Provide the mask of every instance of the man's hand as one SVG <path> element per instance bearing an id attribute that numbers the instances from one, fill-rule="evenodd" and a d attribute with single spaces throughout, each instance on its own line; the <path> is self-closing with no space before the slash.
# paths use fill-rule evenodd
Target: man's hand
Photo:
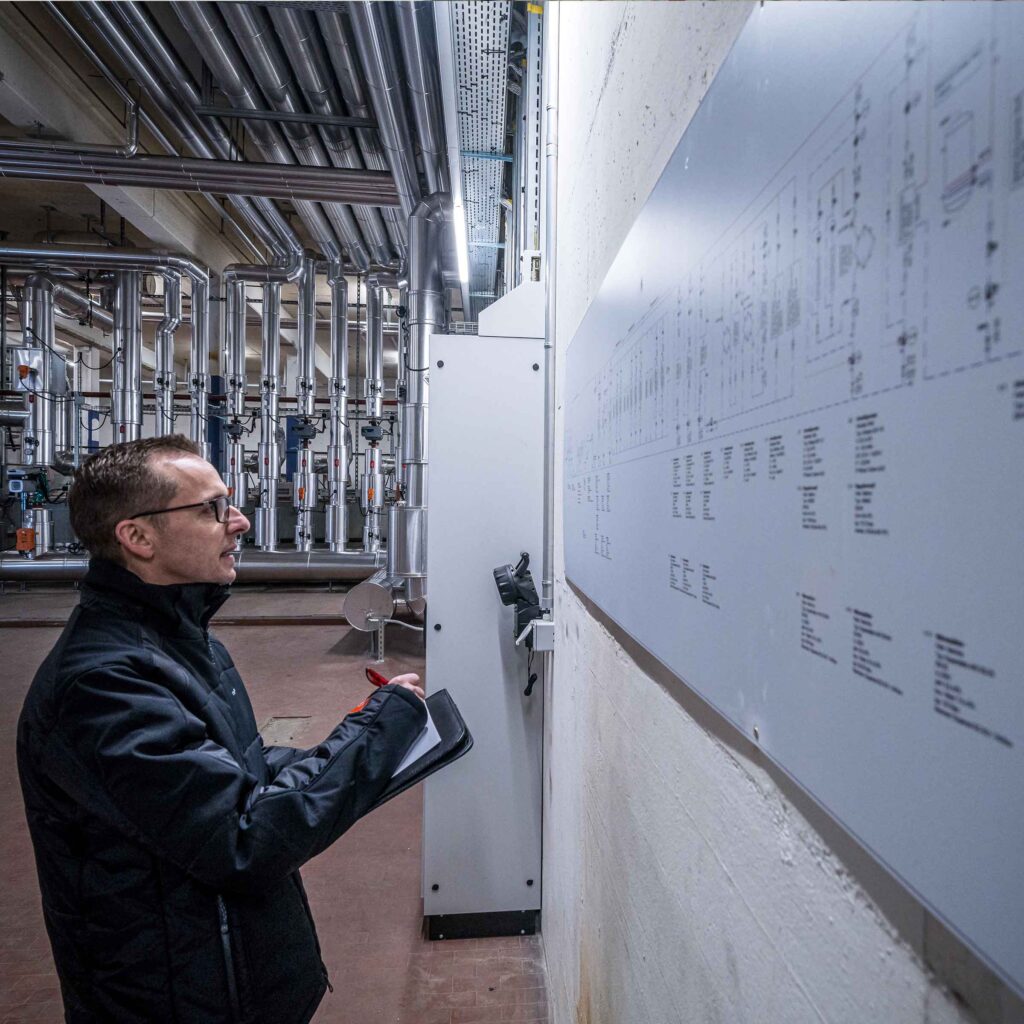
<path id="1" fill-rule="evenodd" d="M 419 686 L 420 678 L 416 673 L 404 673 L 393 677 L 389 680 L 389 684 L 397 684 L 409 690 L 414 693 L 421 699 L 425 699 L 425 694 L 423 689 Z"/>

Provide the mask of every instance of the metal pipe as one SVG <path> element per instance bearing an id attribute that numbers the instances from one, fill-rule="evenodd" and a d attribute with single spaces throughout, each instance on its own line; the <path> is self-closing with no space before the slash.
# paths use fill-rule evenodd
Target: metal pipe
<path id="1" fill-rule="evenodd" d="M 284 111 L 251 109 L 244 110 L 218 105 L 199 105 L 194 108 L 194 113 L 204 116 L 266 120 L 283 123 L 292 122 L 340 127 L 376 129 L 376 122 L 369 118 L 338 115 L 322 115 L 305 112 L 297 112 L 293 113 Z"/>
<path id="2" fill-rule="evenodd" d="M 135 441 L 141 437 L 142 421 L 142 389 L 141 362 L 142 336 L 140 291 L 141 281 L 139 270 L 120 270 L 115 273 L 113 382 L 111 401 L 111 420 L 115 441 Z"/>
<path id="3" fill-rule="evenodd" d="M 312 13 L 284 4 L 272 4 L 267 9 L 290 61 L 307 108 L 326 117 L 339 114 L 344 110 L 334 84 Z M 322 123 L 319 132 L 330 164 L 336 167 L 356 169 L 364 166 L 350 131 L 347 127 Z M 369 206 L 358 206 L 351 209 L 374 260 L 386 266 L 392 259 L 391 245 L 379 210 Z M 358 269 L 366 269 L 357 262 Z"/>
<path id="4" fill-rule="evenodd" d="M 214 5 L 204 0 L 174 0 L 172 7 L 191 36 L 218 83 L 233 105 L 239 108 L 261 109 L 263 105 L 260 92 L 220 13 Z M 290 170 L 297 171 L 292 162 L 291 153 L 277 124 L 259 120 L 246 121 L 249 133 L 267 160 L 291 166 Z M 329 257 L 340 256 L 339 241 L 319 205 L 307 199 L 295 198 L 296 209 L 318 244 Z M 317 170 L 324 174 L 324 169 L 304 168 L 306 172 Z M 338 173 L 328 169 L 327 174 Z"/>
<path id="5" fill-rule="evenodd" d="M 556 218 L 558 155 L 558 62 L 560 4 L 552 4 L 553 11 L 545 12 L 543 50 L 544 69 L 543 82 L 546 118 L 544 179 L 545 183 L 545 237 L 544 262 L 546 295 L 544 361 L 545 385 L 543 517 L 543 550 L 541 604 L 542 613 L 553 614 L 555 454 L 554 449 L 555 386 L 555 342 L 557 326 L 556 308 L 557 292 L 556 288 L 557 252 Z"/>
<path id="6" fill-rule="evenodd" d="M 127 158 L 85 153 L 71 156 L 41 152 L 11 150 L 0 153 L 0 177 L 24 179 L 81 182 L 93 185 L 144 187 L 187 192 L 221 192 L 292 200 L 302 210 L 315 198 L 330 203 L 359 203 L 369 205 L 393 206 L 400 203 L 391 176 L 384 172 L 312 166 L 299 168 L 292 165 L 173 157 L 143 156 Z M 325 246 L 338 245 L 327 232 L 321 240 Z"/>
<path id="7" fill-rule="evenodd" d="M 24 428 L 31 420 L 31 411 L 23 403 L 13 404 L 5 400 L 0 403 L 0 427 L 13 427 Z"/>
<path id="8" fill-rule="evenodd" d="M 225 302 L 225 330 L 224 334 L 225 374 L 228 391 L 228 412 L 231 417 L 228 423 L 229 442 L 225 470 L 226 483 L 238 504 L 246 504 L 245 450 L 241 438 L 241 419 L 245 414 L 247 382 L 246 365 L 246 283 L 277 285 L 276 299 L 272 306 L 277 325 L 275 329 L 279 336 L 280 285 L 298 280 L 310 259 L 300 251 L 293 254 L 288 262 L 271 265 L 232 264 L 225 268 L 222 276 Z M 261 364 L 261 396 L 265 397 L 268 366 Z M 276 359 L 273 368 L 275 402 L 272 416 L 276 422 L 277 364 Z M 261 418 L 261 447 L 270 440 L 265 431 L 267 423 Z M 277 466 L 275 461 L 274 465 L 275 485 Z M 264 304 L 264 317 L 266 321 L 267 308 Z"/>
<path id="9" fill-rule="evenodd" d="M 389 32 L 384 20 L 386 6 L 365 0 L 353 0 L 348 6 L 358 53 L 389 164 L 392 170 L 403 216 L 410 217 L 420 196 L 414 151 L 408 128 L 408 123 L 397 65 Z M 339 19 L 338 12 L 320 13 L 321 24 Z"/>
<path id="10" fill-rule="evenodd" d="M 298 374 L 296 382 L 297 413 L 306 420 L 307 430 L 315 409 L 316 383 L 315 354 L 316 290 L 316 263 L 310 255 L 304 259 L 302 276 L 299 280 L 298 313 L 299 324 L 298 347 Z M 296 510 L 295 543 L 297 549 L 309 551 L 313 542 L 312 513 L 316 506 L 317 491 L 310 437 L 306 436 L 298 449 L 296 469 L 293 478 L 293 503 Z"/>
<path id="11" fill-rule="evenodd" d="M 115 270 L 145 269 L 160 273 L 168 269 L 176 270 L 189 278 L 192 284 L 192 310 L 193 326 L 189 374 L 192 400 L 191 436 L 201 447 L 205 458 L 209 458 L 210 448 L 207 431 L 209 378 L 209 271 L 187 258 L 170 252 L 113 248 L 99 249 L 90 247 L 81 249 L 41 246 L 0 245 L 0 265 L 14 266 L 37 265 L 62 267 L 68 266 L 92 269 L 99 267 Z"/>
<path id="12" fill-rule="evenodd" d="M 431 334 L 443 332 L 445 321 L 443 271 L 444 230 L 450 213 L 449 198 L 442 194 L 434 194 L 421 201 L 410 221 L 409 232 L 410 260 L 409 291 L 409 335 L 407 359 L 406 403 L 403 407 L 401 465 L 401 492 L 408 504 L 415 507 L 425 506 L 427 490 L 427 419 L 429 403 L 429 341 Z"/>
<path id="13" fill-rule="evenodd" d="M 372 276 L 367 279 L 366 330 L 367 345 L 363 391 L 365 402 L 366 415 L 371 418 L 379 418 L 382 413 L 383 387 L 383 292 L 385 287 L 376 276 Z"/>
<path id="14" fill-rule="evenodd" d="M 75 316 L 85 315 L 93 324 L 97 324 L 107 331 L 112 331 L 114 322 L 113 314 L 92 297 L 58 281 L 53 281 L 54 304 L 65 312 Z"/>
<path id="15" fill-rule="evenodd" d="M 237 575 L 236 580 L 241 583 L 268 582 L 311 582 L 315 581 L 352 582 L 368 578 L 384 567 L 385 561 L 383 554 L 349 551 L 344 553 L 283 551 L 270 553 L 243 550 L 235 554 Z M 8 554 L 0 555 L 0 582 L 72 582 L 84 578 L 90 560 L 83 556 L 67 556 L 53 553 L 30 559 Z"/>
<path id="16" fill-rule="evenodd" d="M 155 343 L 156 366 L 154 380 L 156 412 L 155 434 L 161 436 L 175 433 L 174 395 L 176 388 L 176 378 L 174 362 L 174 337 L 182 317 L 181 274 L 170 270 L 162 273 L 164 289 L 164 315 L 156 330 Z"/>
<path id="17" fill-rule="evenodd" d="M 399 38 L 405 65 L 420 149 L 429 193 L 445 192 L 449 190 L 447 159 L 444 143 L 443 119 L 437 70 L 437 57 L 432 31 L 425 31 L 420 18 L 421 10 L 431 10 L 431 4 L 408 0 L 401 0 L 392 8 L 396 11 Z"/>
<path id="18" fill-rule="evenodd" d="M 290 113 L 300 113 L 304 108 L 294 81 L 288 71 L 288 62 L 265 12 L 256 5 L 228 4 L 220 8 L 259 85 L 273 108 Z M 339 203 L 323 203 L 323 211 L 346 248 L 352 262 L 360 269 L 366 269 L 370 262 L 369 254 L 358 224 L 352 209 Z M 346 166 L 333 163 L 324 149 L 316 127 L 307 123 L 290 121 L 283 124 L 283 131 L 300 165 L 321 167 Z M 288 50 L 293 61 L 301 58 L 301 40 L 282 38 L 281 42 Z"/>
<path id="19" fill-rule="evenodd" d="M 400 535 L 388 541 L 399 550 L 419 552 L 415 575 L 410 571 L 406 577 L 406 600 L 415 602 L 426 598 L 426 533 L 429 389 L 429 340 L 431 335 L 443 331 L 445 326 L 443 258 L 446 227 L 451 215 L 450 197 L 436 192 L 419 203 L 409 221 L 409 334 L 406 358 L 406 399 L 401 409 L 401 456 L 398 474 L 401 497 L 409 511 L 395 521 Z M 416 546 L 400 532 L 414 525 L 421 536 Z M 412 509 L 423 509 L 422 513 L 413 513 Z"/>
<path id="20" fill-rule="evenodd" d="M 22 295 L 21 314 L 23 344 L 42 350 L 38 373 L 25 378 L 25 408 L 29 414 L 23 434 L 23 445 L 22 461 L 25 465 L 47 467 L 54 461 L 54 419 L 57 403 L 51 374 L 54 334 L 52 282 L 46 276 L 33 274 L 26 279 Z"/>
<path id="21" fill-rule="evenodd" d="M 332 553 L 344 551 L 347 540 L 347 490 L 349 455 L 347 412 L 348 372 L 348 287 L 340 263 L 331 263 L 328 274 L 328 282 L 331 292 L 330 344 L 331 356 L 331 375 L 329 383 L 330 402 L 328 460 L 329 499 L 326 514 L 326 541 Z"/>
<path id="22" fill-rule="evenodd" d="M 356 116 L 370 120 L 372 112 L 359 67 L 359 61 L 341 18 L 324 12 L 317 12 L 317 23 L 325 43 L 326 50 L 338 82 L 344 107 Z M 364 128 L 356 130 L 355 135 L 366 166 L 371 169 L 388 170 L 389 166 L 378 131 Z M 406 251 L 407 217 L 400 210 L 385 207 L 380 210 L 393 245 L 403 260 Z"/>
<path id="23" fill-rule="evenodd" d="M 241 439 L 242 425 L 241 418 L 245 415 L 246 381 L 246 280 L 225 274 L 223 278 L 225 297 L 225 330 L 223 336 L 224 372 L 227 400 L 226 411 L 229 417 L 223 426 L 228 439 L 223 477 L 235 505 L 241 507 L 247 503 L 244 443 Z"/>
<path id="24" fill-rule="evenodd" d="M 255 513 L 255 535 L 257 547 L 263 551 L 277 551 L 277 509 L 280 468 L 280 445 L 278 440 L 281 286 L 278 282 L 268 282 L 263 285 L 263 306 L 260 391 L 261 395 L 260 441 L 258 450 L 259 504 Z"/>
<path id="25" fill-rule="evenodd" d="M 128 98 L 127 103 L 126 127 L 127 137 L 125 145 L 116 145 L 89 143 L 13 138 L 0 138 L 0 154 L 10 151 L 27 150 L 43 153 L 53 153 L 70 156 L 89 153 L 108 154 L 124 158 L 134 157 L 138 150 L 138 106 L 134 98 Z"/>
<path id="26" fill-rule="evenodd" d="M 82 11 L 106 42 L 142 83 L 175 128 L 183 127 L 186 143 L 195 132 L 187 114 L 176 107 L 142 56 L 143 52 L 154 52 L 144 39 L 132 46 L 105 9 L 96 4 L 84 4 Z M 52 0 L 47 0 L 47 9 L 100 71 L 125 103 L 134 99 L 91 45 L 76 29 Z M 272 252 L 280 248 L 280 242 L 255 207 L 262 203 L 276 209 L 270 200 L 260 200 L 255 204 L 246 197 L 230 196 L 231 200 L 238 214 Z M 234 217 L 211 195 L 204 193 L 204 198 L 218 218 L 226 218 L 234 227 L 246 247 L 259 258 L 259 250 Z M 144 124 L 167 154 L 177 155 L 177 150 L 157 123 L 143 109 L 140 113 Z M 201 156 L 213 155 L 209 149 L 201 145 L 193 147 Z M 135 5 L 121 5 L 120 14 L 125 18 L 124 7 Z"/>

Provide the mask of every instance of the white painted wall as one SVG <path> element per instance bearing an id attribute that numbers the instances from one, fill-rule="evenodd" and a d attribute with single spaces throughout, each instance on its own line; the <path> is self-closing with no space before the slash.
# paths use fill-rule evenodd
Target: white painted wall
<path id="1" fill-rule="evenodd" d="M 559 629 L 555 674 L 547 689 L 543 931 L 553 1018 L 556 1024 L 727 1024 L 810 1022 L 886 1024 L 1024 1020 L 1022 1005 L 946 930 L 792 785 L 761 761 L 754 747 L 636 650 L 621 645 L 566 583 L 560 542 L 556 551 L 556 613 Z M 557 351 L 560 360 L 624 237 L 751 9 L 746 3 L 573 3 L 561 6 L 557 304 Z M 559 463 L 556 537 L 561 532 Z M 563 450 L 560 421 L 555 444 Z"/>

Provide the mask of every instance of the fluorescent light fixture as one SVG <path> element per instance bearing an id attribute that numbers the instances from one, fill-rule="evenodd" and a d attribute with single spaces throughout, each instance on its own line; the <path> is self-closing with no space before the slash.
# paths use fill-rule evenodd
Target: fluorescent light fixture
<path id="1" fill-rule="evenodd" d="M 469 281 L 468 252 L 468 243 L 465 210 L 461 203 L 453 204 L 452 214 L 455 237 L 455 242 L 459 276 L 463 285 L 467 285 Z"/>
<path id="2" fill-rule="evenodd" d="M 463 310 L 469 311 L 468 294 L 469 270 L 466 212 L 463 202 L 463 180 L 457 96 L 456 65 L 451 19 L 451 0 L 437 0 L 433 5 L 435 33 L 439 62 L 441 93 L 452 194 L 452 216 L 457 263 L 461 286 Z"/>

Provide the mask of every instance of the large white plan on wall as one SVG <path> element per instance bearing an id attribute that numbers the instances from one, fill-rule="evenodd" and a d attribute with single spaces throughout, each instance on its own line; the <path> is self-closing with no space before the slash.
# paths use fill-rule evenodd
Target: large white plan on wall
<path id="1" fill-rule="evenodd" d="M 1024 94 L 1024 5 L 1018 4 L 767 4 L 752 15 L 617 256 L 567 353 L 565 545 L 568 576 L 622 627 L 763 748 L 1018 990 L 1024 990 Z"/>

